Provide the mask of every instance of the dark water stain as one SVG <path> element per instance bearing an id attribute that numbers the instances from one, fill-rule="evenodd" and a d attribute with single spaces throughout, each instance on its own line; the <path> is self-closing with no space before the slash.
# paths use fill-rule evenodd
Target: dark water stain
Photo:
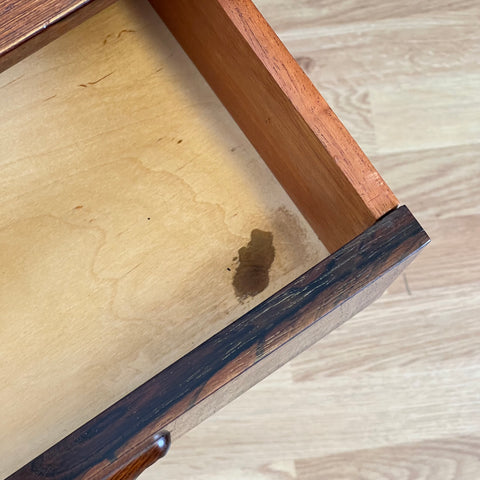
<path id="1" fill-rule="evenodd" d="M 242 301 L 248 297 L 253 297 L 265 290 L 269 283 L 269 271 L 275 256 L 275 250 L 273 244 L 273 233 L 257 229 L 252 230 L 250 240 L 248 244 L 238 250 L 238 266 L 235 273 L 232 284 L 234 288 L 236 296 Z"/>

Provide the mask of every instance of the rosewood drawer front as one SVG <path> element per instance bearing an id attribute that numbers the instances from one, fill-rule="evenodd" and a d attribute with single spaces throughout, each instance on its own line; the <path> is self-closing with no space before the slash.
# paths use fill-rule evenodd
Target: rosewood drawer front
<path id="1" fill-rule="evenodd" d="M 0 443 L 0 476 L 12 479 L 131 479 L 167 453 L 170 443 L 374 301 L 430 240 L 407 208 L 400 203 L 250 0 L 73 1 L 15 2 L 0 1 L 0 108 L 2 115 L 0 162 L 4 175 L 0 198 L 1 279 L 0 354 L 0 396 L 5 422 Z"/>

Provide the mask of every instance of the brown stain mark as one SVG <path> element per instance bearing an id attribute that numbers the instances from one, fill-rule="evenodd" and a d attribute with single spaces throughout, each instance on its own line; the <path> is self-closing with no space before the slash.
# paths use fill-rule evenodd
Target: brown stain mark
<path id="1" fill-rule="evenodd" d="M 57 96 L 56 94 L 54 95 L 49 97 L 43 100 L 45 102 L 56 97 Z"/>
<path id="2" fill-rule="evenodd" d="M 84 87 L 84 88 L 89 86 L 90 85 L 94 85 L 100 82 L 110 76 L 115 72 L 113 71 L 108 74 L 107 74 L 100 78 L 92 82 L 88 82 L 85 84 L 79 84 L 80 87 Z"/>
<path id="3" fill-rule="evenodd" d="M 177 144 L 181 144 L 183 141 L 183 139 L 179 139 L 177 142 Z"/>
<path id="4" fill-rule="evenodd" d="M 248 244 L 238 250 L 238 265 L 232 282 L 237 298 L 242 301 L 249 297 L 254 297 L 266 289 L 269 283 L 269 271 L 275 256 L 275 250 L 273 244 L 273 233 L 255 229 L 251 233 L 250 240 Z"/>
<path id="5" fill-rule="evenodd" d="M 75 207 L 74 206 L 74 210 L 82 209 L 83 207 L 83 205 L 79 205 Z"/>

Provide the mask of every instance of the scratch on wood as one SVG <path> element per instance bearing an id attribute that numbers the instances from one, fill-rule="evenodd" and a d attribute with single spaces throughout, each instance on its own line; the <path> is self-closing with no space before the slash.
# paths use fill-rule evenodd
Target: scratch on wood
<path id="1" fill-rule="evenodd" d="M 110 76 L 115 72 L 113 71 L 104 76 L 92 82 L 88 82 L 85 84 L 79 84 L 80 87 L 85 87 L 85 88 L 89 86 L 90 85 L 94 85 L 98 83 L 106 78 Z"/>
<path id="2" fill-rule="evenodd" d="M 108 40 L 112 35 L 113 34 L 108 34 L 103 41 L 103 45 L 107 45 L 106 44 Z"/>
<path id="3" fill-rule="evenodd" d="M 122 30 L 117 34 L 117 38 L 120 38 L 123 33 L 133 33 L 136 31 L 134 30 L 128 29 L 124 29 Z"/>
<path id="4" fill-rule="evenodd" d="M 22 78 L 23 78 L 24 74 L 23 74 L 18 77 L 12 80 L 1 87 L 0 88 L 4 88 L 16 82 Z"/>
<path id="5" fill-rule="evenodd" d="M 142 264 L 140 263 L 139 263 L 136 265 L 128 271 L 127 271 L 123 277 L 125 277 L 140 266 Z"/>

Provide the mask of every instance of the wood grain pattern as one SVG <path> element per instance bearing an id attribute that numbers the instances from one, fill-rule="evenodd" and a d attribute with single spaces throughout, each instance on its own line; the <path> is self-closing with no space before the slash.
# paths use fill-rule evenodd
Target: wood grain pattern
<path id="1" fill-rule="evenodd" d="M 115 0 L 27 0 L 0 0 L 0 72 L 11 66 L 40 48 L 111 4 Z"/>
<path id="2" fill-rule="evenodd" d="M 52 479 L 109 478 L 118 468 L 130 463 L 132 451 L 136 451 L 163 429 L 170 431 L 174 439 L 187 431 L 227 402 L 325 335 L 377 298 L 428 241 L 428 237 L 406 207 L 401 207 L 385 217 L 361 235 L 254 309 L 185 356 L 14 474 L 9 479 Z"/>
<path id="3" fill-rule="evenodd" d="M 113 5 L 0 75 L 0 371 L 1 429 L 10 435 L 0 435 L 0 479 L 17 469 L 254 307 L 323 259 L 328 252 L 146 0 L 128 0 Z M 260 294 L 239 300 L 232 284 L 238 264 L 238 251 L 248 244 L 254 229 L 272 233 L 275 258 L 268 272 L 269 285 Z"/>
<path id="4" fill-rule="evenodd" d="M 298 462 L 297 466 L 298 476 L 303 480 L 327 480 L 333 478 L 343 479 L 364 478 L 379 478 L 387 480 L 393 480 L 410 477 L 418 478 L 419 472 L 424 480 L 434 480 L 440 478 L 454 478 L 460 480 L 472 480 L 480 470 L 480 463 L 478 455 L 480 448 L 480 438 L 466 436 L 445 441 L 431 440 L 410 444 L 366 450 L 359 449 L 353 456 L 340 454 L 325 457 L 321 459 L 305 459 Z"/>
<path id="5" fill-rule="evenodd" d="M 353 238 L 398 204 L 396 198 L 350 135 L 252 3 L 244 0 L 233 1 L 209 0 L 200 3 L 188 0 L 172 2 L 152 0 L 152 4 L 194 62 L 326 246 L 331 253 Z"/>
<path id="6" fill-rule="evenodd" d="M 259 0 L 258 5 L 281 38 L 305 68 L 319 90 L 384 176 L 384 172 L 373 156 L 381 152 L 391 153 L 478 143 L 475 112 L 479 107 L 479 98 L 475 88 L 479 80 L 477 67 L 480 56 L 479 32 L 471 18 L 478 18 L 478 7 L 472 0 L 452 3 L 441 0 L 433 1 L 420 6 L 411 1 L 399 3 L 370 0 L 344 0 L 340 2 L 328 1 L 319 5 L 309 0 L 299 2 Z M 386 181 L 399 197 L 398 191 L 389 182 L 396 177 L 389 177 Z M 415 105 L 429 105 L 415 110 Z M 453 37 L 449 43 L 445 35 Z M 455 122 L 447 121 L 454 116 Z"/>
<path id="7" fill-rule="evenodd" d="M 194 478 L 198 480 L 311 480 L 315 479 L 368 480 L 478 480 L 480 476 L 480 294 L 480 142 L 480 116 L 470 114 L 479 105 L 480 51 L 480 4 L 473 0 L 457 1 L 433 0 L 428 2 L 384 0 L 257 0 L 256 4 L 297 60 L 308 66 L 307 73 L 403 204 L 407 204 L 433 240 L 379 300 L 177 441 L 167 457 L 140 476 L 141 480 Z M 393 116 L 389 111 L 389 105 L 401 105 Z"/>

